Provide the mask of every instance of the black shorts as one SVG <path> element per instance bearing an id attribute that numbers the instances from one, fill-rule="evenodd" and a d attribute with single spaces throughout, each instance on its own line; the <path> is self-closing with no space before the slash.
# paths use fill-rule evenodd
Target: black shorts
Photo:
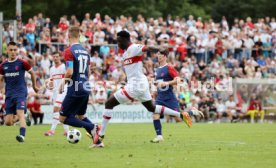
<path id="1" fill-rule="evenodd" d="M 84 115 L 86 113 L 88 101 L 89 99 L 89 95 L 87 96 L 82 96 L 78 97 L 68 96 L 66 95 L 62 103 L 60 115 L 63 116 L 69 117 L 71 116 L 75 117 L 77 115 Z"/>

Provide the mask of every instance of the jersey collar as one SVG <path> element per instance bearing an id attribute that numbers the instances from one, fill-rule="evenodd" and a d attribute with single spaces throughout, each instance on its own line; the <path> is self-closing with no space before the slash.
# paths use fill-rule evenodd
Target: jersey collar
<path id="1" fill-rule="evenodd" d="M 19 58 L 14 59 L 16 60 L 11 61 L 8 59 L 7 61 L 10 63 L 14 62 Z"/>
<path id="2" fill-rule="evenodd" d="M 126 50 L 132 45 L 134 44 L 132 43 L 130 43 L 130 44 L 127 48 Z"/>
<path id="3" fill-rule="evenodd" d="M 71 46 L 78 44 L 81 44 L 79 43 L 72 43 Z"/>
<path id="4" fill-rule="evenodd" d="M 167 62 L 165 65 L 158 67 L 161 68 L 162 68 L 168 65 Z"/>

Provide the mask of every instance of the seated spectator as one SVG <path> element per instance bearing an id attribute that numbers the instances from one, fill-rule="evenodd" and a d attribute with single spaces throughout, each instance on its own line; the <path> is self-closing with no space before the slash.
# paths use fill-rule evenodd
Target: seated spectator
<path id="1" fill-rule="evenodd" d="M 38 96 L 36 96 L 34 102 L 28 102 L 27 106 L 29 109 L 31 113 L 32 117 L 32 118 L 34 121 L 34 125 L 37 125 L 38 123 L 37 119 L 39 118 L 39 124 L 42 124 L 43 122 L 44 114 L 41 110 L 41 105 L 40 100 Z"/>
<path id="2" fill-rule="evenodd" d="M 255 119 L 255 115 L 260 115 L 260 122 L 263 123 L 265 113 L 263 109 L 262 110 L 262 105 L 261 100 L 254 95 L 251 99 L 248 107 L 247 115 L 251 115 L 250 116 L 251 123 L 254 123 L 255 122 L 254 117 Z"/>
<path id="3" fill-rule="evenodd" d="M 225 103 L 222 101 L 222 98 L 218 98 L 218 100 L 216 104 L 217 119 L 217 122 L 220 123 L 221 119 L 223 116 L 227 116 Z"/>
<path id="4" fill-rule="evenodd" d="M 232 122 L 233 118 L 238 116 L 238 114 L 236 108 L 237 103 L 235 102 L 234 97 L 233 95 L 230 95 L 228 100 L 227 100 L 225 104 L 226 108 L 226 112 L 230 121 Z"/>

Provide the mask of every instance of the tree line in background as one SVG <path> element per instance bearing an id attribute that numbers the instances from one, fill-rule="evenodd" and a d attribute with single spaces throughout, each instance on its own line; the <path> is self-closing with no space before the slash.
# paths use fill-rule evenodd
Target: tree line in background
<path id="1" fill-rule="evenodd" d="M 92 15 L 98 12 L 102 14 L 107 14 L 114 18 L 120 16 L 120 15 L 131 16 L 135 19 L 138 14 L 141 14 L 146 17 L 155 17 L 161 16 L 165 17 L 170 13 L 173 17 L 175 16 L 186 17 L 191 14 L 197 17 L 199 16 L 205 19 L 213 18 L 216 22 L 220 21 L 222 16 L 226 16 L 226 17 L 230 23 L 236 18 L 240 18 L 244 19 L 249 16 L 253 18 L 254 21 L 259 18 L 267 16 L 276 17 L 276 1 L 270 0 L 243 0 L 239 1 L 235 0 L 51 0 L 47 1 L 43 0 L 22 0 L 22 18 L 25 23 L 28 18 L 33 16 L 40 12 L 42 12 L 46 17 L 50 17 L 54 22 L 58 22 L 60 17 L 64 15 L 76 15 L 78 19 L 83 19 L 85 13 L 90 12 Z M 15 19 L 15 6 L 16 0 L 0 0 L 0 11 L 4 12 L 4 19 Z"/>

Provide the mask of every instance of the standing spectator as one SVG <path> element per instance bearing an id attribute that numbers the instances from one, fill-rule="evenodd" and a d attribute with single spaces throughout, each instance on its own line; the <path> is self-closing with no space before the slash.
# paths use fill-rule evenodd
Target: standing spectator
<path id="1" fill-rule="evenodd" d="M 100 87 L 95 96 L 95 100 L 97 104 L 104 104 L 106 102 L 107 98 L 107 94 L 104 88 L 102 87 Z"/>
<path id="2" fill-rule="evenodd" d="M 215 45 L 216 50 L 215 51 L 216 55 L 221 56 L 222 56 L 223 50 L 223 43 L 221 38 L 218 38 L 218 39 Z"/>
<path id="3" fill-rule="evenodd" d="M 87 13 L 86 12 L 84 20 L 82 21 L 82 25 L 86 25 L 87 27 L 91 25 L 92 21 L 90 17 L 90 15 L 91 14 Z"/>
<path id="4" fill-rule="evenodd" d="M 30 31 L 31 32 L 35 32 L 36 25 L 31 17 L 30 19 L 29 17 L 28 23 L 25 25 L 26 29 Z"/>
<path id="5" fill-rule="evenodd" d="M 247 33 L 245 36 L 245 39 L 243 39 L 244 43 L 244 48 L 245 46 L 244 53 L 245 56 L 248 60 L 251 56 L 252 51 L 254 44 L 254 42 L 252 38 L 251 39 Z"/>
<path id="6" fill-rule="evenodd" d="M 95 63 L 97 68 L 101 68 L 103 63 L 103 61 L 99 56 L 99 54 L 96 50 L 95 52 L 92 58 L 91 57 L 91 62 L 94 62 Z"/>
<path id="7" fill-rule="evenodd" d="M 69 27 L 69 24 L 68 26 L 67 22 L 64 17 L 61 17 L 58 25 L 58 30 L 59 28 L 62 32 L 66 32 Z"/>
<path id="8" fill-rule="evenodd" d="M 104 42 L 105 37 L 105 33 L 102 31 L 100 26 L 97 26 L 97 30 L 94 34 L 93 39 L 93 44 L 103 44 Z"/>
<path id="9" fill-rule="evenodd" d="M 35 46 L 35 37 L 34 30 L 32 28 L 28 28 L 30 29 L 27 29 L 27 34 L 25 36 L 26 39 L 29 44 L 30 44 L 32 50 Z"/>
<path id="10" fill-rule="evenodd" d="M 37 25 L 35 26 L 37 26 L 36 30 L 37 28 L 36 32 L 37 30 L 37 35 L 38 33 L 39 35 L 42 30 L 44 26 L 45 20 L 43 17 L 43 15 L 44 14 L 40 13 L 38 15 L 37 21 Z"/>
<path id="11" fill-rule="evenodd" d="M 110 47 L 108 45 L 107 41 L 104 41 L 103 45 L 100 47 L 100 56 L 104 57 L 105 59 L 110 53 Z"/>
<path id="12" fill-rule="evenodd" d="M 44 27 L 48 28 L 48 29 L 52 30 L 53 26 L 52 22 L 51 22 L 50 18 L 46 18 L 45 20 Z"/>
<path id="13" fill-rule="evenodd" d="M 98 12 L 97 14 L 96 12 L 95 17 L 93 20 L 94 24 L 97 25 L 101 25 L 102 24 L 101 17 L 101 16 Z"/>
<path id="14" fill-rule="evenodd" d="M 43 70 L 44 73 L 42 73 L 46 75 L 45 78 L 47 78 L 49 76 L 51 63 L 49 57 L 48 53 L 46 52 L 43 56 L 41 61 L 40 62 L 40 66 Z"/>

